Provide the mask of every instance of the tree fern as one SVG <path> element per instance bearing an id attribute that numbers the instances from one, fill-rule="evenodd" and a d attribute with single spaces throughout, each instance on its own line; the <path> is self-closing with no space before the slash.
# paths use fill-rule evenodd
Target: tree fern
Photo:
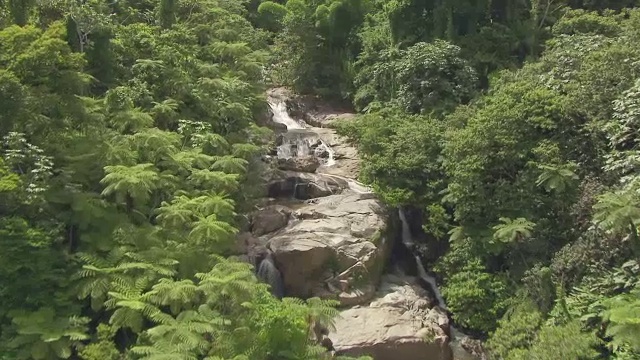
<path id="1" fill-rule="evenodd" d="M 626 233 L 631 235 L 633 245 L 636 255 L 640 254 L 640 240 L 637 228 L 640 223 L 640 202 L 637 193 L 632 191 L 619 191 L 617 192 L 611 192 L 603 194 L 598 197 L 598 201 L 593 207 L 595 211 L 593 218 L 594 222 L 601 228 L 614 234 L 622 234 Z"/>
<path id="2" fill-rule="evenodd" d="M 167 162 L 165 163 L 161 162 L 160 164 L 167 167 L 176 169 L 176 172 L 181 172 L 187 174 L 193 169 L 208 169 L 213 163 L 215 159 L 211 156 L 203 153 L 198 149 L 191 149 L 189 150 L 184 150 L 176 153 L 171 156 L 171 163 Z"/>
<path id="3" fill-rule="evenodd" d="M 121 203 L 125 200 L 127 195 L 132 197 L 135 200 L 143 202 L 148 200 L 153 190 L 157 189 L 160 185 L 161 179 L 153 164 L 139 164 L 132 166 L 106 166 L 104 171 L 108 174 L 100 182 L 106 186 L 102 193 L 106 196 L 114 194 Z"/>
<path id="4" fill-rule="evenodd" d="M 308 307 L 308 318 L 310 322 L 317 322 L 326 327 L 335 331 L 334 318 L 339 315 L 339 311 L 335 308 L 340 304 L 338 301 L 329 299 L 321 299 L 316 297 L 305 300 Z"/>
<path id="5" fill-rule="evenodd" d="M 637 284 L 635 289 L 628 293 L 618 295 L 604 301 L 603 304 L 607 309 L 604 313 L 604 320 L 609 322 L 606 332 L 607 336 L 613 337 L 611 344 L 615 350 L 629 346 L 635 351 L 640 352 L 640 317 L 640 288 Z"/>
<path id="6" fill-rule="evenodd" d="M 575 163 L 566 166 L 562 166 L 540 165 L 539 168 L 542 172 L 539 176 L 536 182 L 536 186 L 544 186 L 547 191 L 555 191 L 562 192 L 577 180 L 578 180 L 578 176 L 573 171 L 576 167 Z"/>
<path id="7" fill-rule="evenodd" d="M 147 162 L 156 164 L 169 159 L 177 152 L 181 141 L 181 136 L 175 133 L 161 130 L 156 128 L 150 128 L 138 132 L 132 136 L 132 141 L 139 155 L 139 160 L 142 162 Z"/>
<path id="8" fill-rule="evenodd" d="M 79 299 L 90 298 L 92 309 L 97 310 L 101 309 L 107 299 L 107 295 L 111 288 L 111 284 L 115 275 L 113 266 L 125 256 L 123 251 L 116 247 L 105 257 L 99 257 L 92 254 L 78 254 L 78 257 L 84 264 L 79 272 L 74 276 L 74 280 L 78 281 L 77 286 L 77 295 Z"/>
<path id="9" fill-rule="evenodd" d="M 164 100 L 161 102 L 153 102 L 153 107 L 151 113 L 155 116 L 159 116 L 163 115 L 166 116 L 173 116 L 178 109 L 180 104 L 175 100 L 170 98 Z"/>
<path id="10" fill-rule="evenodd" d="M 257 154 L 261 151 L 261 147 L 251 144 L 244 143 L 240 144 L 232 144 L 232 156 L 239 158 L 248 159 L 253 156 Z"/>
<path id="11" fill-rule="evenodd" d="M 216 157 L 214 163 L 211 168 L 213 170 L 219 170 L 228 173 L 242 174 L 246 171 L 246 167 L 248 163 L 247 160 L 228 155 L 226 156 Z"/>
<path id="12" fill-rule="evenodd" d="M 223 154 L 227 152 L 229 148 L 229 144 L 225 138 L 222 135 L 212 132 L 201 134 L 197 134 L 194 138 L 194 146 L 202 147 L 205 152 L 213 154 Z"/>
<path id="13" fill-rule="evenodd" d="M 252 51 L 247 43 L 235 43 L 219 42 L 215 42 L 211 47 L 214 54 L 218 56 L 221 60 L 232 61 L 240 58 L 248 54 Z"/>
<path id="14" fill-rule="evenodd" d="M 115 135 L 111 137 L 110 141 L 106 142 L 106 150 L 103 155 L 105 163 L 113 165 L 126 165 L 128 166 L 135 165 L 137 161 L 138 155 L 137 151 L 135 151 L 131 145 L 131 137 L 127 135 Z"/>
<path id="15" fill-rule="evenodd" d="M 201 188 L 216 191 L 229 191 L 234 190 L 239 186 L 238 175 L 236 174 L 219 171 L 201 170 L 193 170 L 188 178 L 195 185 Z"/>
<path id="16" fill-rule="evenodd" d="M 138 73 L 142 72 L 151 73 L 157 72 L 162 70 L 166 67 L 162 60 L 148 59 L 137 59 L 135 63 L 132 67 L 132 71 L 134 71 L 134 73 Z"/>
<path id="17" fill-rule="evenodd" d="M 235 214 L 235 205 L 234 200 L 222 193 L 209 193 L 209 194 L 195 198 L 194 201 L 197 205 L 198 212 L 203 215 L 207 215 L 216 214 L 217 218 L 225 219 L 230 221 Z"/>
<path id="18" fill-rule="evenodd" d="M 507 218 L 499 218 L 502 224 L 494 226 L 493 228 L 495 232 L 493 238 L 498 241 L 505 243 L 512 243 L 526 239 L 531 237 L 531 232 L 535 226 L 535 224 L 523 218 L 518 218 L 514 220 Z"/>
<path id="19" fill-rule="evenodd" d="M 134 133 L 143 129 L 153 126 L 153 117 L 141 109 L 137 108 L 136 109 L 126 110 L 116 112 L 110 117 L 109 122 L 113 127 L 115 129 L 122 133 Z"/>
<path id="20" fill-rule="evenodd" d="M 175 319 L 170 319 L 167 323 L 155 326 L 146 332 L 152 342 L 154 342 L 154 346 L 178 349 L 183 353 L 191 353 L 201 355 L 206 353 L 211 344 L 207 339 L 206 335 L 214 333 L 217 324 L 211 319 L 197 311 L 191 310 L 181 312 Z"/>
<path id="21" fill-rule="evenodd" d="M 145 298 L 152 303 L 161 306 L 168 306 L 172 314 L 177 315 L 183 310 L 187 310 L 192 308 L 194 304 L 198 303 L 200 299 L 197 293 L 197 286 L 190 280 L 183 280 L 177 281 L 169 278 L 159 279 L 159 282 L 152 286 L 152 290 L 145 294 Z"/>
<path id="22" fill-rule="evenodd" d="M 157 219 L 159 223 L 168 228 L 187 228 L 193 219 L 197 214 L 192 203 L 192 199 L 185 195 L 180 195 L 173 198 L 170 203 L 164 201 L 156 211 L 158 215 Z"/>
<path id="23" fill-rule="evenodd" d="M 609 230 L 616 233 L 627 231 L 636 232 L 635 228 L 640 220 L 640 203 L 635 195 L 631 193 L 618 191 L 606 193 L 598 197 L 598 202 L 594 207 L 595 212 L 594 217 L 594 221 L 605 230 Z"/>
<path id="24" fill-rule="evenodd" d="M 115 310 L 111 316 L 109 321 L 116 329 L 123 328 L 128 328 L 138 334 L 142 331 L 145 318 L 150 320 L 161 321 L 163 315 L 158 308 L 146 302 L 143 293 L 144 289 L 149 285 L 147 279 L 139 279 L 135 281 L 131 280 L 120 282 L 114 282 L 117 290 L 108 292 L 109 298 L 105 304 L 107 308 Z"/>
<path id="25" fill-rule="evenodd" d="M 215 214 L 204 217 L 200 217 L 195 223 L 193 228 L 189 234 L 189 240 L 196 244 L 215 243 L 219 243 L 220 241 L 229 240 L 231 235 L 235 234 L 239 231 L 228 223 L 223 221 L 218 220 L 217 216 Z"/>
<path id="26" fill-rule="evenodd" d="M 58 315 L 53 308 L 45 307 L 33 312 L 15 311 L 10 314 L 12 321 L 16 328 L 16 336 L 8 343 L 11 348 L 20 349 L 18 359 L 33 359 L 38 360 L 42 359 L 69 358 L 72 354 L 74 348 L 78 346 L 80 342 L 89 338 L 86 332 L 89 319 L 75 316 L 67 317 Z"/>

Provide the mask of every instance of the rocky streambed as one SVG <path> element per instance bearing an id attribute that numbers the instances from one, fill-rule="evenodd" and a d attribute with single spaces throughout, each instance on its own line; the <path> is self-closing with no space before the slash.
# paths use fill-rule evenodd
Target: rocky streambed
<path id="1" fill-rule="evenodd" d="M 272 165 L 266 180 L 268 197 L 263 206 L 251 214 L 249 231 L 240 234 L 238 241 L 250 260 L 260 269 L 259 275 L 273 286 L 275 295 L 305 298 L 316 296 L 338 300 L 343 308 L 329 337 L 337 355 L 370 355 L 376 360 L 420 360 L 479 359 L 481 354 L 472 355 L 479 344 L 457 332 L 451 325 L 435 283 L 424 271 L 415 277 L 407 275 L 394 262 L 392 253 L 397 246 L 410 247 L 406 221 L 397 210 L 387 208 L 378 200 L 370 189 L 356 181 L 359 163 L 356 149 L 352 147 L 330 127 L 335 119 L 350 119 L 354 114 L 336 111 L 325 105 L 306 101 L 283 89 L 274 89 L 268 92 L 271 111 L 265 124 L 276 131 L 276 148 L 264 160 Z M 432 289 L 425 289 L 425 280 Z"/>

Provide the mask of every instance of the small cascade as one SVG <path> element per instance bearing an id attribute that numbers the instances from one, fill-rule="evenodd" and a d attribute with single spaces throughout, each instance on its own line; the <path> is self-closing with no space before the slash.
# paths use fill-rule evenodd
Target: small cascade
<path id="1" fill-rule="evenodd" d="M 327 160 L 325 166 L 329 166 L 328 167 L 335 165 L 335 154 L 334 150 L 330 147 L 323 141 L 322 142 L 322 149 L 326 150 L 327 154 Z"/>
<path id="2" fill-rule="evenodd" d="M 348 185 L 350 190 L 351 190 L 359 194 L 374 194 L 373 190 L 369 187 L 353 179 L 338 175 L 330 174 L 326 173 L 328 174 L 322 174 L 324 175 L 345 181 Z"/>
<path id="3" fill-rule="evenodd" d="M 430 287 L 439 307 L 446 311 L 448 311 L 445 301 L 441 294 L 434 277 L 428 274 L 423 265 L 419 255 L 416 250 L 415 241 L 412 235 L 410 227 L 405 213 L 403 209 L 399 209 L 399 216 L 402 228 L 402 243 L 405 247 L 414 257 L 417 270 L 417 274 L 419 278 Z M 451 338 L 450 347 L 453 352 L 453 358 L 462 360 L 471 359 L 477 359 L 477 357 L 469 354 L 463 347 L 461 341 L 466 335 L 451 324 L 449 328 Z"/>
<path id="4" fill-rule="evenodd" d="M 277 149 L 277 156 L 281 159 L 289 159 L 293 157 L 302 157 L 313 156 L 322 160 L 325 166 L 331 166 L 335 165 L 335 152 L 330 146 L 315 133 L 309 130 L 304 122 L 293 119 L 289 114 L 287 110 L 286 102 L 279 99 L 270 98 L 268 102 L 273 114 L 273 121 L 287 126 L 287 132 L 281 135 L 283 139 Z"/>
<path id="5" fill-rule="evenodd" d="M 429 275 L 423 265 L 419 255 L 416 250 L 415 242 L 412 235 L 404 210 L 399 209 L 399 216 L 402 227 L 402 242 L 413 255 L 416 262 L 418 277 L 428 284 L 430 286 L 439 306 L 443 309 L 447 310 L 446 304 L 440 292 L 434 277 Z"/>
<path id="6" fill-rule="evenodd" d="M 279 135 L 278 140 L 278 157 L 280 158 L 287 159 L 293 157 L 298 157 L 315 156 L 319 158 L 328 158 L 330 153 L 326 150 L 326 146 L 318 136 L 318 135 L 306 129 L 302 130 L 295 129 Z"/>
<path id="7" fill-rule="evenodd" d="M 276 266 L 271 253 L 269 251 L 264 258 L 260 260 L 256 269 L 256 274 L 259 279 L 263 282 L 270 285 L 270 290 L 273 295 L 279 299 L 285 296 L 283 281 L 281 273 Z"/>
<path id="8" fill-rule="evenodd" d="M 438 304 L 442 309 L 447 310 L 446 304 L 439 290 L 436 282 L 434 277 L 429 275 L 428 274 L 425 269 L 419 256 L 415 254 L 416 264 L 417 264 L 418 276 L 430 285 L 436 298 Z"/>
<path id="9" fill-rule="evenodd" d="M 408 222 L 406 218 L 405 212 L 401 209 L 399 209 L 399 217 L 401 221 L 402 229 L 402 241 L 405 246 L 412 251 L 414 250 L 415 243 L 411 234 L 410 228 Z"/>
<path id="10" fill-rule="evenodd" d="M 289 115 L 285 101 L 273 99 L 269 99 L 269 105 L 274 113 L 273 121 L 279 123 L 284 124 L 288 130 L 297 129 L 305 129 L 305 125 L 295 120 Z"/>

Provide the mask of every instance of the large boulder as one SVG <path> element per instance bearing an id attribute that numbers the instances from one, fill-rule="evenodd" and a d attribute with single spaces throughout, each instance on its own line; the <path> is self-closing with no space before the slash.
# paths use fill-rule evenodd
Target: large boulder
<path id="1" fill-rule="evenodd" d="M 269 197 L 274 198 L 293 198 L 305 200 L 327 196 L 341 193 L 344 189 L 349 187 L 348 182 L 344 179 L 334 176 L 311 173 L 306 173 L 290 171 L 274 171 L 267 181 L 267 188 Z"/>
<path id="2" fill-rule="evenodd" d="M 306 156 L 304 157 L 293 157 L 285 159 L 278 159 L 278 168 L 287 171 L 291 171 L 311 173 L 315 172 L 317 168 L 321 165 L 319 159 L 313 156 Z"/>
<path id="3" fill-rule="evenodd" d="M 329 196 L 311 200 L 293 213 L 294 220 L 285 228 L 274 234 L 268 241 L 268 246 L 273 252 L 277 266 L 282 273 L 287 295 L 305 298 L 312 296 L 332 297 L 340 300 L 343 305 L 351 305 L 368 300 L 373 294 L 388 253 L 387 244 L 383 235 L 386 228 L 386 218 L 382 206 L 374 197 L 345 190 L 342 194 Z"/>
<path id="4" fill-rule="evenodd" d="M 370 355 L 376 360 L 452 360 L 452 352 L 449 346 L 449 322 L 445 312 L 437 307 L 431 308 L 427 293 L 411 278 L 385 275 L 376 299 L 367 306 L 357 307 L 342 311 L 335 324 L 335 330 L 329 334 L 337 354 L 352 356 Z"/>
<path id="5" fill-rule="evenodd" d="M 286 226 L 289 220 L 292 210 L 284 206 L 276 205 L 271 205 L 252 213 L 250 217 L 251 221 L 251 232 L 256 236 L 261 236 L 278 230 Z"/>

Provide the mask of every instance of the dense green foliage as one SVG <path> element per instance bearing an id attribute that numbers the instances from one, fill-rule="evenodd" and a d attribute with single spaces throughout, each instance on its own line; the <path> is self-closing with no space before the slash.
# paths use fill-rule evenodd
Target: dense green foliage
<path id="1" fill-rule="evenodd" d="M 282 31 L 274 36 L 275 78 L 301 91 L 350 100 L 363 115 L 338 125 L 339 130 L 356 144 L 363 159 L 361 175 L 389 205 L 407 205 L 422 210 L 429 259 L 437 249 L 445 249 L 437 261 L 430 264 L 443 280 L 442 292 L 458 326 L 487 339 L 492 356 L 499 359 L 638 359 L 639 310 L 640 212 L 638 165 L 640 90 L 640 10 L 636 1 L 415 1 L 346 1 L 290 0 L 282 4 L 277 28 Z M 338 41 L 325 25 L 327 15 L 342 36 Z"/>
<path id="2" fill-rule="evenodd" d="M 77 358 L 84 360 L 149 359 L 304 359 L 321 358 L 324 351 L 311 340 L 310 328 L 316 321 L 329 326 L 336 311 L 332 302 L 274 298 L 265 284 L 258 283 L 251 265 L 231 258 L 235 235 L 242 224 L 238 213 L 249 208 L 259 194 L 255 182 L 260 155 L 270 139 L 270 131 L 255 125 L 253 119 L 265 110 L 263 68 L 268 55 L 264 34 L 250 24 L 243 2 L 230 0 L 82 2 L 57 1 L 38 4 L 23 0 L 1 2 L 0 25 L 0 284 L 0 360 Z"/>
<path id="3" fill-rule="evenodd" d="M 534 0 L 530 1 L 408 0 L 180 0 L 99 2 L 7 0 L 0 3 L 0 335 L 0 359 L 313 359 L 325 356 L 310 338 L 310 326 L 316 322 L 329 325 L 336 312 L 331 301 L 276 299 L 255 278 L 251 266 L 234 258 L 234 238 L 259 192 L 260 158 L 272 136 L 269 130 L 256 126 L 254 120 L 265 108 L 266 80 L 353 104 L 362 115 L 337 127 L 356 145 L 363 159 L 360 176 L 389 204 L 420 209 L 429 249 L 445 249 L 431 266 L 443 280 L 442 292 L 458 326 L 486 339 L 488 348 L 495 359 L 634 359 L 640 357 L 640 181 L 638 164 L 640 137 L 640 10 L 636 1 Z"/>

